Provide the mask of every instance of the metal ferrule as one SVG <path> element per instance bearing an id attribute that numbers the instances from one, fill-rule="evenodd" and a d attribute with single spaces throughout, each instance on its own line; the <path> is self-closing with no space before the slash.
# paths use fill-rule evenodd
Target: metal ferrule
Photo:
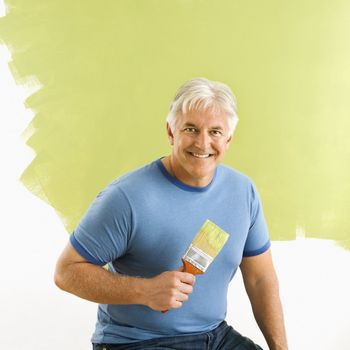
<path id="1" fill-rule="evenodd" d="M 213 258 L 207 254 L 197 247 L 196 247 L 191 244 L 185 253 L 183 257 L 183 259 L 187 261 L 202 271 L 205 272 L 213 260 Z"/>

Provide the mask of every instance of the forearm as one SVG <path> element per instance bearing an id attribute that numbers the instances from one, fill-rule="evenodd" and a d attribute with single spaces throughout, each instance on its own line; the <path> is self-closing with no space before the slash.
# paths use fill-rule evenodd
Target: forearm
<path id="1" fill-rule="evenodd" d="M 63 290 L 87 300 L 102 304 L 138 304 L 147 306 L 154 310 L 159 311 L 167 310 L 181 307 L 183 302 L 188 300 L 189 296 L 192 292 L 195 281 L 195 277 L 191 274 L 183 271 L 183 266 L 175 271 L 166 271 L 158 275 L 151 278 L 131 277 L 110 272 L 99 266 L 90 263 L 77 252 L 69 242 L 57 262 L 54 278 L 57 286 Z"/>
<path id="2" fill-rule="evenodd" d="M 144 285 L 146 280 L 142 278 L 136 278 L 112 273 L 99 266 L 84 262 L 73 264 L 64 268 L 56 267 L 55 282 L 58 287 L 68 292 L 90 301 L 103 304 L 145 304 Z"/>
<path id="3" fill-rule="evenodd" d="M 252 285 L 246 285 L 247 292 L 250 300 L 255 318 L 268 344 L 270 350 L 288 350 L 282 307 L 279 294 L 279 289 L 277 277 L 271 275 L 269 278 L 265 278 Z"/>

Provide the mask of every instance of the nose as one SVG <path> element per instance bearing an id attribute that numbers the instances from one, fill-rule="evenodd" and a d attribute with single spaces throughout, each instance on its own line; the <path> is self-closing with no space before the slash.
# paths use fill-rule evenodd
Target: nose
<path id="1" fill-rule="evenodd" d="M 200 131 L 196 136 L 195 145 L 199 150 L 204 151 L 208 151 L 210 147 L 211 141 L 210 135 L 208 135 L 208 133 L 204 131 Z"/>

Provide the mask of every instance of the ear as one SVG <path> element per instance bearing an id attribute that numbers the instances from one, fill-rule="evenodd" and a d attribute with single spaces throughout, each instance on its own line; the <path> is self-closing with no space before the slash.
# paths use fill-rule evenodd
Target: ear
<path id="1" fill-rule="evenodd" d="M 167 123 L 166 125 L 167 135 L 171 146 L 172 145 L 174 144 L 174 138 L 173 133 L 170 126 L 168 122 Z"/>
<path id="2" fill-rule="evenodd" d="M 226 141 L 226 151 L 228 149 L 230 144 L 233 139 L 233 135 L 231 135 Z"/>

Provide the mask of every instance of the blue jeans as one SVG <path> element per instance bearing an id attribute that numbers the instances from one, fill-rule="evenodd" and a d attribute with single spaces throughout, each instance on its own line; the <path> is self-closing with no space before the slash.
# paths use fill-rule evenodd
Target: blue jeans
<path id="1" fill-rule="evenodd" d="M 262 348 L 249 339 L 243 336 L 236 331 L 224 321 L 217 327 L 217 328 L 209 332 L 194 335 L 169 337 L 159 338 L 127 344 L 93 344 L 93 350 L 162 350 L 255 350 L 259 349 L 262 350 Z"/>

